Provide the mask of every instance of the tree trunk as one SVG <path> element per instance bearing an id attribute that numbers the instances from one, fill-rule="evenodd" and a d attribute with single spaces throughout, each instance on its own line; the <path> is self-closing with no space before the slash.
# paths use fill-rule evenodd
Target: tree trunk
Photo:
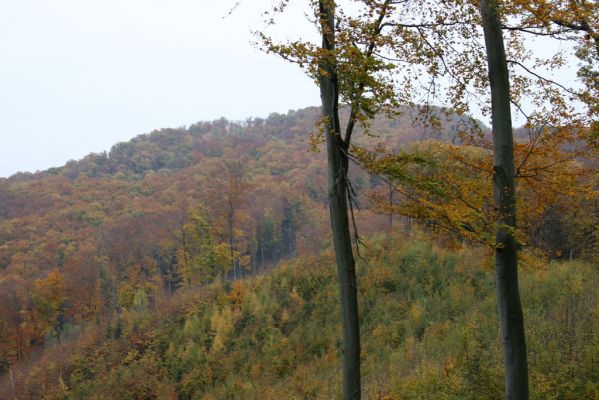
<path id="1" fill-rule="evenodd" d="M 393 218 L 392 205 L 393 207 L 393 198 L 394 190 L 391 181 L 389 181 L 388 184 L 388 199 L 390 210 L 389 208 L 389 213 L 388 228 L 390 229 L 392 228 Z"/>
<path id="2" fill-rule="evenodd" d="M 17 399 L 16 394 L 14 379 L 12 369 L 12 363 L 10 363 L 9 366 L 9 371 L 11 386 L 14 399 Z"/>
<path id="3" fill-rule="evenodd" d="M 343 353 L 343 399 L 348 400 L 360 399 L 361 395 L 360 372 L 360 345 L 356 279 L 355 268 L 349 225 L 347 197 L 347 175 L 348 171 L 347 144 L 341 139 L 338 110 L 338 93 L 336 67 L 333 55 L 330 59 L 321 63 L 319 81 L 327 147 L 328 171 L 328 190 L 331 224 L 336 260 L 341 302 L 344 344 Z M 320 0 L 319 5 L 323 42 L 322 46 L 325 51 L 335 51 L 334 1 L 328 0 Z"/>
<path id="4" fill-rule="evenodd" d="M 234 234 L 233 230 L 234 218 L 234 208 L 230 199 L 229 201 L 229 208 L 227 216 L 228 221 L 229 239 L 229 246 L 231 262 L 231 266 L 233 274 L 233 280 L 235 281 L 237 280 L 236 267 L 235 259 L 234 244 Z"/>
<path id="5" fill-rule="evenodd" d="M 481 0 L 480 7 L 487 55 L 491 93 L 493 145 L 494 153 L 494 170 L 493 177 L 495 206 L 498 213 L 496 224 L 496 249 L 495 253 L 496 271 L 496 285 L 504 355 L 505 381 L 505 398 L 511 400 L 525 400 L 529 398 L 526 348 L 523 316 L 518 285 L 517 242 L 514 236 L 516 220 L 514 151 L 510 101 L 509 77 L 501 27 L 496 0 Z"/>
<path id="6" fill-rule="evenodd" d="M 263 238 L 261 238 L 261 251 L 260 255 L 261 259 L 260 264 L 261 271 L 264 271 L 264 247 Z"/>

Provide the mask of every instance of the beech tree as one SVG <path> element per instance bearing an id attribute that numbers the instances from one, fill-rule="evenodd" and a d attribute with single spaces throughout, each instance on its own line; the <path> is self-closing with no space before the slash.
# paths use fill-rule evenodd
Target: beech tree
<path id="1" fill-rule="evenodd" d="M 360 368 L 360 340 L 356 274 L 350 232 L 348 214 L 348 159 L 347 155 L 350 137 L 342 138 L 340 129 L 339 110 L 339 96 L 338 79 L 334 54 L 336 49 L 335 32 L 335 6 L 334 2 L 319 1 L 319 16 L 322 34 L 322 49 L 328 52 L 331 59 L 319 62 L 319 83 L 322 108 L 324 131 L 326 136 L 329 186 L 328 190 L 331 226 L 336 257 L 344 333 L 343 374 L 343 389 L 344 399 L 359 399 L 361 395 Z"/>
<path id="2" fill-rule="evenodd" d="M 510 76 L 503 38 L 500 4 L 495 0 L 480 0 L 481 25 L 483 29 L 491 97 L 491 112 L 493 143 L 493 178 L 495 207 L 497 214 L 495 241 L 496 284 L 504 353 L 505 373 L 505 399 L 524 400 L 529 398 L 528 370 L 524 324 L 518 284 L 518 260 L 517 253 L 519 245 L 516 236 L 516 195 L 515 178 L 517 174 L 514 159 L 514 145 L 511 109 Z M 548 22 L 576 31 L 580 30 L 587 34 L 587 42 L 591 40 L 597 49 L 598 36 L 588 21 L 593 15 L 588 13 L 591 9 L 583 0 L 578 8 L 575 2 L 570 2 L 570 11 L 575 15 L 564 14 L 557 3 L 551 6 L 549 12 L 543 12 L 540 4 L 530 6 L 537 21 Z M 595 111 L 592 103 L 597 101 L 588 100 L 589 91 L 577 95 L 589 106 L 591 118 Z M 583 73 L 587 86 L 589 76 Z M 519 29 L 525 30 L 527 25 L 521 24 Z M 545 30 L 547 34 L 554 34 Z"/>
<path id="3" fill-rule="evenodd" d="M 509 75 L 498 8 L 497 0 L 481 0 L 480 6 L 487 58 L 489 82 L 491 94 L 493 148 L 493 180 L 495 208 L 498 212 L 495 234 L 495 242 L 496 286 L 505 363 L 505 398 L 512 400 L 528 400 L 528 370 L 524 324 L 518 284 L 518 244 L 515 237 L 516 217 L 515 174 L 513 133 L 510 100 L 511 102 Z"/>
<path id="4" fill-rule="evenodd" d="M 585 103 L 591 124 L 595 124 L 591 131 L 595 147 L 597 138 L 597 117 L 599 113 L 599 20 L 598 5 L 596 1 L 577 0 L 573 1 L 543 0 L 521 1 L 513 0 L 503 5 L 503 13 L 509 16 L 510 22 L 502 24 L 503 29 L 509 31 L 516 31 L 525 33 L 530 37 L 540 36 L 547 37 L 560 41 L 567 41 L 574 45 L 574 54 L 579 61 L 578 65 L 577 76 L 584 86 L 578 95 L 578 100 Z"/>
<path id="5" fill-rule="evenodd" d="M 427 97 L 447 106 L 446 113 L 471 116 L 476 107 L 492 120 L 493 141 L 489 147 L 494 153 L 492 170 L 495 204 L 493 213 L 495 220 L 495 238 L 485 240 L 496 248 L 497 290 L 505 358 L 506 398 L 515 399 L 528 398 L 526 350 L 517 276 L 517 250 L 520 244 L 517 239 L 515 178 L 539 178 L 554 166 L 568 163 L 581 152 L 576 150 L 582 139 L 593 138 L 593 120 L 598 104 L 592 94 L 596 92 L 596 64 L 591 56 L 596 38 L 596 19 L 592 6 L 584 2 L 569 2 L 567 7 L 556 3 L 518 1 L 501 3 L 501 8 L 494 2 L 470 2 L 454 1 L 441 3 L 424 1 L 413 2 L 423 10 L 422 17 L 408 21 L 398 18 L 390 23 L 398 40 L 392 54 L 385 58 L 396 63 L 406 59 L 423 70 L 422 79 L 430 84 L 424 92 Z M 564 53 L 559 50 L 547 57 L 535 56 L 526 45 L 528 35 L 544 36 L 559 40 L 574 40 L 579 45 L 577 54 L 586 65 L 578 71 L 585 88 L 569 87 L 548 77 L 547 71 L 558 70 L 566 64 Z M 513 139 L 511 106 L 524 117 L 530 133 L 529 139 L 518 165 L 514 161 L 515 144 Z M 449 228 L 468 236 L 473 228 L 472 224 L 459 221 L 449 212 L 430 204 L 422 204 L 420 209 L 434 209 Z M 484 204 L 469 203 L 466 196 L 458 191 L 448 197 L 443 192 L 441 197 L 451 198 L 470 210 L 477 220 L 485 213 Z M 543 166 L 529 167 L 530 160 L 539 158 L 539 153 L 550 148 L 552 157 L 567 145 L 570 154 L 560 156 Z M 422 183 L 403 179 L 405 184 L 414 184 L 417 189 L 439 194 L 439 187 L 448 186 L 443 182 Z M 463 142 L 481 145 L 485 142 L 472 133 L 480 133 L 480 129 L 471 129 L 472 125 L 459 134 Z M 400 179 L 402 172 L 383 165 L 377 166 Z M 395 166 L 400 166 L 407 158 L 400 156 L 394 158 Z M 479 229 L 489 225 L 483 217 L 477 224 Z M 585 38 L 572 37 L 572 33 L 586 32 Z M 503 34 L 509 33 L 507 49 L 503 44 Z M 360 159 L 370 161 L 379 156 L 370 154 Z M 434 124 L 440 117 L 429 114 L 429 120 Z M 483 27 L 484 45 L 480 41 L 480 27 Z M 589 113 L 581 112 L 580 106 L 586 107 Z M 484 171 L 487 166 L 483 164 L 476 165 Z M 576 12 L 571 16 L 564 9 Z M 525 170 L 534 173 L 527 176 Z"/>
<path id="6" fill-rule="evenodd" d="M 369 120 L 379 111 L 392 112 L 398 104 L 392 80 L 384 78 L 384 73 L 389 71 L 390 65 L 375 57 L 375 53 L 391 43 L 382 34 L 385 21 L 393 10 L 393 1 L 364 2 L 363 14 L 358 18 L 347 17 L 339 10 L 335 1 L 329 0 L 309 1 L 315 17 L 314 21 L 322 39 L 321 45 L 297 41 L 283 44 L 277 43 L 265 34 L 260 34 L 263 48 L 301 66 L 315 79 L 320 89 L 322 112 L 320 127 L 326 143 L 328 182 L 328 198 L 331 228 L 336 259 L 343 329 L 343 399 L 361 399 L 360 362 L 360 336 L 355 263 L 350 227 L 351 187 L 348 174 L 352 136 L 357 125 L 367 126 Z M 340 102 L 346 102 L 349 115 L 343 130 L 340 115 Z M 282 1 L 274 8 L 275 13 L 284 10 L 289 1 Z"/>

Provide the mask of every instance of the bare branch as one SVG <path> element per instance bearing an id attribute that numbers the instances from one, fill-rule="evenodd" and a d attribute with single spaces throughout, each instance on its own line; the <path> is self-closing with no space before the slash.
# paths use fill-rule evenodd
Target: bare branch
<path id="1" fill-rule="evenodd" d="M 238 0 L 227 13 L 221 18 L 224 19 L 225 19 L 232 15 L 239 6 L 240 5 L 242 0 Z"/>
<path id="2" fill-rule="evenodd" d="M 506 60 L 508 63 L 516 65 L 520 67 L 530 74 L 534 76 L 540 80 L 545 82 L 559 87 L 568 93 L 577 96 L 581 96 L 576 92 L 568 88 L 557 82 L 542 76 L 533 71 L 521 63 L 517 61 L 513 60 Z"/>

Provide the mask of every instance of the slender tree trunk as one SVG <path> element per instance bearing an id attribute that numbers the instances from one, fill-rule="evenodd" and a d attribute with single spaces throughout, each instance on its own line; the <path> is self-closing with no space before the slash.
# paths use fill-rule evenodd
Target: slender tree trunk
<path id="1" fill-rule="evenodd" d="M 390 229 L 392 228 L 393 218 L 393 213 L 391 209 L 393 205 L 393 196 L 394 192 L 393 187 L 391 181 L 389 181 L 388 184 L 388 200 L 390 209 L 389 213 L 388 228 Z"/>
<path id="2" fill-rule="evenodd" d="M 16 393 L 14 379 L 12 369 L 12 363 L 10 363 L 9 366 L 9 372 L 11 385 L 13 396 L 16 400 Z"/>
<path id="3" fill-rule="evenodd" d="M 233 278 L 234 282 L 237 279 L 236 266 L 234 254 L 234 235 L 233 231 L 234 217 L 234 209 L 231 201 L 229 201 L 229 208 L 227 217 L 228 217 L 229 242 L 229 246 L 231 262 L 231 266 L 233 274 Z"/>
<path id="4" fill-rule="evenodd" d="M 289 216 L 287 223 L 287 232 L 289 248 L 289 258 L 291 258 L 293 254 L 293 249 L 291 233 L 292 228 L 291 227 L 291 216 Z"/>
<path id="5" fill-rule="evenodd" d="M 261 259 L 260 264 L 261 271 L 265 270 L 264 269 L 264 246 L 263 239 L 261 239 L 261 246 L 260 255 Z"/>
<path id="6" fill-rule="evenodd" d="M 335 61 L 332 58 L 323 62 L 320 67 L 319 81 L 327 147 L 328 169 L 328 190 L 331 224 L 340 290 L 344 342 L 343 357 L 343 399 L 348 400 L 360 399 L 361 395 L 360 370 L 360 345 L 356 279 L 355 268 L 349 225 L 347 197 L 347 175 L 348 171 L 347 144 L 341 139 L 338 110 L 338 91 Z M 331 52 L 335 50 L 335 29 L 334 22 L 335 5 L 332 0 L 320 0 L 319 4 L 323 43 L 323 49 Z"/>
<path id="7" fill-rule="evenodd" d="M 517 255 L 518 245 L 514 235 L 516 224 L 515 180 L 513 137 L 510 102 L 509 76 L 500 21 L 499 19 L 496 0 L 481 0 L 480 7 L 487 54 L 492 107 L 492 124 L 494 159 L 494 172 L 493 177 L 495 206 L 498 213 L 496 232 L 496 285 L 504 355 L 505 371 L 505 398 L 511 400 L 526 400 L 529 396 L 526 345 L 523 316 L 519 292 Z"/>

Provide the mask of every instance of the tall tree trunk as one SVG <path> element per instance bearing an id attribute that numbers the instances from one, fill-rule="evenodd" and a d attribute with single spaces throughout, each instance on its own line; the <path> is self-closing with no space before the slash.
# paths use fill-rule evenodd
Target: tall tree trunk
<path id="1" fill-rule="evenodd" d="M 494 170 L 493 177 L 495 206 L 498 213 L 496 229 L 496 249 L 495 253 L 496 271 L 496 287 L 504 353 L 505 373 L 505 398 L 511 400 L 526 400 L 529 396 L 526 347 L 523 317 L 518 285 L 517 242 L 514 236 L 516 220 L 514 150 L 510 102 L 509 76 L 501 27 L 496 0 L 481 0 L 480 6 L 488 63 L 489 77 L 491 92 L 493 144 L 494 154 Z"/>
<path id="2" fill-rule="evenodd" d="M 343 399 L 348 400 L 355 400 L 361 398 L 360 367 L 360 344 L 356 276 L 349 224 L 347 197 L 347 175 L 348 171 L 347 144 L 341 139 L 338 109 L 338 94 L 336 67 L 333 55 L 320 65 L 320 71 L 319 82 L 327 146 L 328 172 L 328 190 L 331 224 L 340 290 L 340 298 L 342 315 L 344 346 L 343 351 Z M 333 0 L 319 0 L 319 8 L 323 42 L 321 48 L 332 53 L 335 49 L 335 5 Z"/>
<path id="3" fill-rule="evenodd" d="M 388 184 L 388 201 L 390 209 L 389 208 L 389 213 L 388 228 L 390 229 L 392 228 L 393 218 L 392 205 L 393 207 L 393 197 L 394 191 L 393 186 L 391 181 L 389 181 Z"/>
<path id="4" fill-rule="evenodd" d="M 12 368 L 12 363 L 9 363 L 9 371 L 11 386 L 14 399 L 17 399 L 16 393 L 14 380 Z"/>
<path id="5" fill-rule="evenodd" d="M 233 230 L 234 220 L 234 207 L 231 200 L 229 200 L 229 208 L 227 216 L 228 221 L 229 239 L 229 246 L 231 262 L 231 266 L 233 274 L 233 279 L 235 282 L 237 278 L 235 258 L 234 245 L 234 234 Z"/>

